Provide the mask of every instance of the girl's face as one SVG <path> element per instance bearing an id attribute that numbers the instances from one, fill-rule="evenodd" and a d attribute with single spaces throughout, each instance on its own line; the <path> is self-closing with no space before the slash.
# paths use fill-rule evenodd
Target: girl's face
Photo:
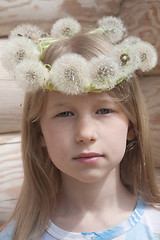
<path id="1" fill-rule="evenodd" d="M 43 135 L 41 139 L 41 143 L 43 147 L 47 147 L 50 158 L 54 165 L 60 170 L 63 177 L 75 179 L 82 182 L 91 183 L 95 182 L 116 172 L 123 157 L 125 152 L 127 139 L 130 139 L 130 134 L 128 130 L 129 120 L 120 107 L 107 92 L 99 93 L 90 93 L 79 96 L 68 96 L 58 92 L 49 92 L 45 108 L 42 113 L 41 122 L 41 127 Z"/>

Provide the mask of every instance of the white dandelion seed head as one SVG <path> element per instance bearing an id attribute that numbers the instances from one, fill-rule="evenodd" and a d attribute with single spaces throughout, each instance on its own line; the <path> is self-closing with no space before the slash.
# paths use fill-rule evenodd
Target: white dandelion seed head
<path id="1" fill-rule="evenodd" d="M 122 43 L 115 46 L 112 51 L 113 55 L 114 58 L 118 65 L 119 65 L 122 77 L 126 77 L 133 73 L 138 69 L 139 69 L 140 64 L 141 60 L 139 55 L 137 49 L 132 46 L 133 45 L 127 44 L 126 44 L 122 42 Z"/>
<path id="2" fill-rule="evenodd" d="M 74 53 L 70 53 L 62 56 L 55 61 L 52 66 L 52 82 L 54 87 L 59 91 L 68 95 L 74 95 L 81 94 L 88 91 L 87 90 L 87 89 L 90 85 L 89 72 L 87 60 L 85 59 L 80 55 Z"/>
<path id="3" fill-rule="evenodd" d="M 110 42 L 114 44 L 122 40 L 123 38 L 126 34 L 126 29 L 123 24 L 122 20 L 120 18 L 109 16 L 111 17 L 104 17 L 98 21 L 99 28 L 101 28 L 108 38 Z"/>
<path id="4" fill-rule="evenodd" d="M 69 17 L 68 18 L 64 18 L 60 19 L 54 24 L 53 25 L 51 29 L 51 36 L 57 39 L 58 38 L 62 38 L 71 37 L 77 33 L 80 32 L 81 28 L 81 26 L 78 21 L 73 18 Z"/>
<path id="5" fill-rule="evenodd" d="M 104 55 L 103 55 L 98 58 L 93 58 L 90 62 L 90 71 L 92 82 L 91 84 L 94 89 L 101 90 L 106 90 L 111 89 L 115 86 L 118 79 L 119 67 L 117 63 L 111 58 Z"/>
<path id="6" fill-rule="evenodd" d="M 15 67 L 15 66 L 21 62 L 25 59 L 29 59 L 38 60 L 40 52 L 39 52 L 37 47 L 32 40 L 31 40 L 24 37 L 20 38 L 14 38 L 9 41 L 5 46 L 4 52 L 2 54 L 2 62 L 4 66 L 8 71 L 12 71 Z"/>
<path id="7" fill-rule="evenodd" d="M 24 91 L 29 92 L 34 92 L 44 87 L 45 83 L 49 78 L 49 73 L 46 67 L 40 62 L 32 60 L 27 59 L 25 60 L 16 66 L 15 70 L 13 73 L 14 78 L 16 81 L 18 86 L 22 88 Z"/>
<path id="8" fill-rule="evenodd" d="M 25 37 L 29 38 L 33 40 L 37 40 L 39 38 L 43 37 L 47 37 L 48 35 L 48 34 L 42 31 L 38 26 L 30 24 L 23 24 L 19 25 L 11 31 L 10 36 L 10 38 L 17 37 Z"/>
<path id="9" fill-rule="evenodd" d="M 157 52 L 154 46 L 151 44 L 147 42 L 142 41 L 138 43 L 135 46 L 135 48 L 139 55 L 141 60 L 140 67 L 139 67 L 142 72 L 149 71 L 155 67 L 157 63 L 158 59 Z"/>
<path id="10" fill-rule="evenodd" d="M 125 44 L 131 44 L 132 45 L 136 44 L 140 42 L 142 42 L 142 40 L 138 37 L 130 36 L 126 38 L 125 38 L 122 43 Z"/>

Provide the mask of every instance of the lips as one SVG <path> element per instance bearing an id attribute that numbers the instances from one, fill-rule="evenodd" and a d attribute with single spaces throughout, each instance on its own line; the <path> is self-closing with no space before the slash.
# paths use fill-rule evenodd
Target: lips
<path id="1" fill-rule="evenodd" d="M 95 163 L 100 160 L 101 157 L 102 159 L 103 155 L 98 153 L 91 152 L 89 153 L 82 153 L 73 158 L 75 160 L 84 164 L 91 164 Z"/>

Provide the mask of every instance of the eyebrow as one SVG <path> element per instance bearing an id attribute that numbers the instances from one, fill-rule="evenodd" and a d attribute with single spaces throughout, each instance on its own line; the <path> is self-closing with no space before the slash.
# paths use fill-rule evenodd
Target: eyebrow
<path id="1" fill-rule="evenodd" d="M 56 107 L 61 107 L 70 105 L 72 103 L 68 103 L 64 102 L 65 103 L 61 103 L 51 104 L 52 108 L 53 106 Z"/>
<path id="2" fill-rule="evenodd" d="M 51 103 L 49 107 L 48 106 L 49 111 L 53 111 L 51 110 L 56 109 L 64 107 L 69 107 L 71 103 L 61 102 L 63 103 L 53 103 L 55 102 Z"/>
<path id="3" fill-rule="evenodd" d="M 64 107 L 62 106 L 67 107 L 74 104 L 74 102 L 72 101 L 69 102 L 63 102 L 54 104 L 54 103 L 50 106 L 54 107 L 52 106 L 57 107 Z M 95 105 L 99 103 L 113 104 L 117 104 L 117 102 L 115 101 L 104 99 L 97 99 L 96 98 Z"/>
<path id="4" fill-rule="evenodd" d="M 97 102 L 100 103 L 114 104 L 117 104 L 116 100 L 115 102 L 113 98 L 113 101 L 112 99 L 106 100 L 108 99 L 97 99 Z"/>
<path id="5" fill-rule="evenodd" d="M 60 99 L 56 102 L 58 103 L 54 102 L 54 99 L 50 104 L 49 109 L 57 108 L 66 107 L 74 107 L 74 101 L 71 99 L 70 99 L 66 101 L 62 99 Z M 94 102 L 93 104 L 95 105 L 102 104 L 117 105 L 117 101 L 115 101 L 115 99 L 109 96 L 109 97 L 104 96 L 102 97 L 97 96 L 95 97 L 94 98 Z M 86 101 L 87 103 L 87 98 Z"/>

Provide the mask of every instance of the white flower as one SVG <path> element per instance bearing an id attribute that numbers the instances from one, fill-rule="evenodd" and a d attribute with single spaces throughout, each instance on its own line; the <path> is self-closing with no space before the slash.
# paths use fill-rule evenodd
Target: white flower
<path id="1" fill-rule="evenodd" d="M 132 45 L 136 44 L 140 42 L 142 42 L 142 40 L 138 37 L 130 36 L 126 38 L 125 38 L 122 43 L 125 44 L 131 44 Z"/>
<path id="2" fill-rule="evenodd" d="M 12 71 L 15 67 L 18 64 L 25 59 L 33 59 L 38 60 L 40 52 L 38 51 L 37 47 L 32 40 L 29 39 L 24 37 L 20 38 L 17 37 L 10 40 L 9 41 L 5 46 L 4 52 L 2 54 L 2 61 L 4 66 L 7 70 Z"/>
<path id="3" fill-rule="evenodd" d="M 55 24 L 53 24 L 51 31 L 51 36 L 57 39 L 58 38 L 62 38 L 71 37 L 77 33 L 80 32 L 81 28 L 81 26 L 78 22 L 78 21 L 70 17 L 66 18 L 59 19 Z"/>
<path id="4" fill-rule="evenodd" d="M 25 37 L 29 38 L 33 40 L 35 40 L 42 37 L 47 37 L 48 35 L 48 34 L 43 32 L 40 28 L 35 25 L 29 24 L 23 24 L 19 25 L 11 31 L 10 36 L 10 38 L 17 37 Z"/>
<path id="5" fill-rule="evenodd" d="M 34 92 L 41 88 L 43 88 L 45 84 L 49 79 L 49 73 L 46 67 L 40 62 L 32 60 L 27 59 L 25 60 L 16 66 L 14 73 L 13 71 L 14 78 L 19 86 L 23 89 L 28 92 Z"/>
<path id="6" fill-rule="evenodd" d="M 62 56 L 55 61 L 52 66 L 52 82 L 54 87 L 59 91 L 68 95 L 75 95 L 80 94 L 86 92 L 88 87 L 90 84 L 89 74 L 88 63 L 86 59 L 85 59 L 80 55 L 74 53 L 70 53 Z"/>
<path id="7" fill-rule="evenodd" d="M 113 88 L 116 84 L 119 77 L 119 67 L 117 63 L 111 58 L 108 57 L 104 55 L 103 55 L 98 58 L 93 58 L 90 62 L 90 71 L 92 82 L 91 84 L 91 88 L 99 90 L 109 90 Z"/>
<path id="8" fill-rule="evenodd" d="M 140 68 L 142 72 L 149 71 L 156 66 L 158 58 L 156 50 L 154 47 L 154 46 L 147 42 L 142 41 L 140 42 L 135 45 L 136 51 L 137 51 L 139 55 L 141 60 L 140 67 Z"/>
<path id="9" fill-rule="evenodd" d="M 111 17 L 104 17 L 98 21 L 99 28 L 101 28 L 105 34 L 106 34 L 109 39 L 109 41 L 113 43 L 114 44 L 122 40 L 122 39 L 125 35 L 126 34 L 126 30 L 121 19 L 115 17 L 109 16 Z"/>
<path id="10" fill-rule="evenodd" d="M 124 77 L 126 77 L 133 73 L 133 72 L 139 68 L 141 60 L 138 52 L 136 48 L 134 47 L 135 45 L 126 44 L 122 42 L 122 43 L 115 46 L 114 47 L 112 51 L 113 56 L 115 59 L 120 68 L 121 72 L 120 74 Z"/>

